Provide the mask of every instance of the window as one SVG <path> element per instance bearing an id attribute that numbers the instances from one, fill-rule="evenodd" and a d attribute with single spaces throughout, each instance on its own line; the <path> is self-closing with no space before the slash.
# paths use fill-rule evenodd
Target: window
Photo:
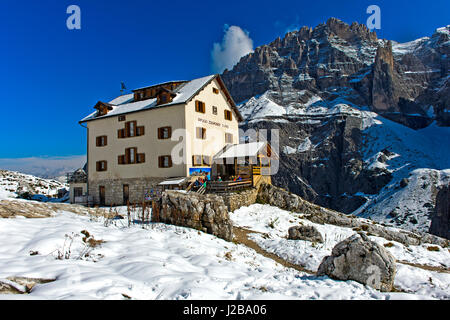
<path id="1" fill-rule="evenodd" d="M 209 156 L 203 156 L 203 165 L 210 166 L 211 164 L 211 157 Z"/>
<path id="2" fill-rule="evenodd" d="M 107 136 L 98 136 L 100 137 L 96 137 L 96 146 L 99 147 L 106 146 L 107 144 Z"/>
<path id="3" fill-rule="evenodd" d="M 107 169 L 107 161 L 101 160 L 103 161 L 97 161 L 96 164 L 96 171 L 106 171 Z"/>
<path id="4" fill-rule="evenodd" d="M 201 166 L 202 164 L 202 156 L 200 155 L 193 155 L 192 158 L 192 165 L 195 166 Z"/>
<path id="5" fill-rule="evenodd" d="M 125 123 L 125 128 L 123 129 L 119 129 L 118 132 L 118 138 L 124 138 L 131 137 L 140 136 L 144 135 L 144 126 L 137 126 L 137 122 L 135 121 L 130 121 Z"/>
<path id="6" fill-rule="evenodd" d="M 77 197 L 79 197 L 83 195 L 83 188 L 81 187 L 76 187 L 73 189 L 74 193 L 74 198 Z"/>
<path id="7" fill-rule="evenodd" d="M 225 143 L 233 143 L 233 134 L 227 133 L 225 133 Z"/>
<path id="8" fill-rule="evenodd" d="M 159 164 L 157 165 L 161 168 L 167 168 L 172 167 L 172 160 L 170 155 L 165 155 L 167 156 L 159 156 L 158 159 Z"/>
<path id="9" fill-rule="evenodd" d="M 128 123 L 127 135 L 128 137 L 132 137 L 136 135 L 136 122 L 134 121 Z"/>
<path id="10" fill-rule="evenodd" d="M 213 93 L 218 94 L 219 94 L 219 89 L 215 88 L 213 88 Z"/>
<path id="11" fill-rule="evenodd" d="M 218 111 L 217 112 L 217 108 L 218 107 L 214 106 L 212 108 L 212 113 L 215 115 L 217 115 Z"/>
<path id="12" fill-rule="evenodd" d="M 120 165 L 129 164 L 144 163 L 145 161 L 145 154 L 143 153 L 137 153 L 137 148 L 135 147 L 131 147 L 133 148 L 129 148 L 125 149 L 125 155 L 119 155 L 118 158 L 118 164 Z"/>
<path id="13" fill-rule="evenodd" d="M 195 110 L 196 112 L 205 113 L 205 103 L 197 100 L 195 102 Z"/>
<path id="14" fill-rule="evenodd" d="M 158 139 L 170 139 L 171 137 L 171 127 L 160 127 L 162 128 L 158 128 Z"/>
<path id="15" fill-rule="evenodd" d="M 228 120 L 232 120 L 232 112 L 228 110 L 226 110 L 224 111 L 225 115 L 225 119 Z"/>
<path id="16" fill-rule="evenodd" d="M 129 151 L 129 162 L 131 163 L 135 163 L 136 161 L 136 148 L 130 148 Z"/>
<path id="17" fill-rule="evenodd" d="M 201 127 L 197 127 L 196 130 L 196 138 L 199 139 L 204 139 L 202 140 L 206 139 L 206 128 Z"/>
<path id="18" fill-rule="evenodd" d="M 118 119 L 119 123 L 121 121 L 125 121 L 126 119 L 127 118 L 123 115 L 121 116 L 119 116 Z"/>
<path id="19" fill-rule="evenodd" d="M 210 156 L 200 155 L 193 155 L 192 158 L 192 165 L 195 166 L 210 166 L 211 164 L 211 158 Z"/>

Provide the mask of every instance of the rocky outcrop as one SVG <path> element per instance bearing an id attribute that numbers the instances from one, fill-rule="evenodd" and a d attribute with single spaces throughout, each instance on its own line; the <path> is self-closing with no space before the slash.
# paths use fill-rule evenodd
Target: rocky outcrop
<path id="1" fill-rule="evenodd" d="M 385 248 L 372 241 L 365 234 L 356 234 L 344 240 L 336 245 L 332 250 L 332 255 L 324 258 L 318 269 L 317 276 L 327 275 L 333 279 L 342 280 L 353 280 L 372 287 L 379 290 L 387 292 L 392 291 L 396 272 L 395 259 Z"/>
<path id="2" fill-rule="evenodd" d="M 304 199 L 322 206 L 346 213 L 351 213 L 365 203 L 366 199 L 357 193 L 376 194 L 393 178 L 388 170 L 380 168 L 369 170 L 363 160 L 362 145 L 364 138 L 361 128 L 363 123 L 360 117 L 335 115 L 316 125 L 293 119 L 282 123 L 271 121 L 262 121 L 242 127 L 244 130 L 252 128 L 262 130 L 278 130 L 280 146 L 284 146 L 279 151 L 280 160 L 278 172 L 271 178 L 274 184 L 299 195 Z M 286 153 L 283 148 L 308 139 L 311 144 L 310 148 L 301 152 Z"/>
<path id="3" fill-rule="evenodd" d="M 300 225 L 302 226 L 294 226 L 288 229 L 288 239 L 293 240 L 304 240 L 312 242 L 323 243 L 323 238 L 320 232 L 313 226 L 306 226 Z"/>
<path id="4" fill-rule="evenodd" d="M 222 77 L 236 102 L 242 102 L 259 95 L 266 94 L 271 100 L 288 110 L 301 110 L 308 106 L 311 97 L 317 97 L 329 105 L 344 102 L 361 106 L 370 106 L 372 110 L 401 123 L 417 129 L 426 126 L 433 120 L 443 124 L 448 123 L 449 119 L 448 110 L 449 106 L 448 81 L 450 58 L 449 34 L 450 26 L 439 29 L 429 38 L 423 38 L 407 44 L 402 44 L 380 39 L 363 24 L 354 23 L 350 25 L 331 17 L 326 23 L 320 24 L 314 28 L 304 27 L 297 31 L 289 32 L 282 38 L 275 39 L 272 43 L 261 46 L 242 58 L 231 70 L 225 70 Z"/>
<path id="5" fill-rule="evenodd" d="M 432 217 L 431 224 L 429 232 L 435 235 L 448 239 L 450 239 L 450 185 L 447 185 L 440 188 L 437 194 L 435 208 Z"/>
<path id="6" fill-rule="evenodd" d="M 380 225 L 370 221 L 365 220 L 321 207 L 304 200 L 298 196 L 281 188 L 272 185 L 264 184 L 260 188 L 258 196 L 258 202 L 265 203 L 290 211 L 303 213 L 305 218 L 313 222 L 321 224 L 330 224 L 345 227 L 353 228 L 359 231 L 364 231 L 369 234 L 385 238 L 386 240 L 399 242 L 405 245 L 418 245 L 422 243 L 430 243 L 439 245 L 445 247 L 449 245 L 449 241 L 440 237 L 425 233 L 418 233 L 401 230 L 397 230 Z"/>
<path id="7" fill-rule="evenodd" d="M 157 222 L 162 222 L 175 225 L 189 227 L 209 233 L 226 240 L 231 241 L 233 237 L 232 230 L 233 226 L 228 214 L 228 210 L 221 196 L 209 194 L 205 195 L 194 193 L 184 193 L 176 191 L 165 191 L 162 195 L 161 199 L 156 203 L 155 212 L 152 216 L 152 221 Z"/>

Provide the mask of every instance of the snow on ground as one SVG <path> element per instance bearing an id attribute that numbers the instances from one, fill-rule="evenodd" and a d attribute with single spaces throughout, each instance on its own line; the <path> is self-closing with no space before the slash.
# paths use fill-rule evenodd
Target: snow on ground
<path id="1" fill-rule="evenodd" d="M 0 279 L 15 276 L 36 278 L 57 279 L 52 282 L 36 285 L 29 295 L 1 295 L 0 299 L 122 299 L 129 297 L 137 299 L 424 299 L 429 298 L 426 291 L 423 296 L 400 293 L 382 293 L 352 281 L 337 281 L 324 277 L 316 277 L 284 267 L 244 246 L 231 243 L 192 229 L 162 224 L 149 224 L 144 230 L 140 225 L 125 226 L 124 220 L 118 220 L 106 227 L 104 221 L 67 212 L 59 212 L 53 218 L 31 219 L 0 219 Z M 81 233 L 85 229 L 97 240 L 105 240 L 103 244 L 91 250 L 87 256 Z M 70 247 L 71 251 L 69 259 L 57 259 L 58 252 L 67 253 Z M 74 239 L 70 246 L 70 236 Z"/>
<path id="2" fill-rule="evenodd" d="M 255 231 L 250 237 L 262 248 L 292 263 L 300 265 L 307 269 L 315 272 L 324 257 L 330 255 L 333 247 L 339 242 L 353 235 L 356 231 L 349 228 L 327 225 L 316 224 L 302 218 L 302 214 L 287 211 L 267 205 L 256 204 L 240 208 L 229 215 L 235 225 Z M 398 270 L 395 280 L 395 285 L 404 291 L 427 296 L 429 298 L 450 299 L 450 274 L 426 270 L 397 263 Z M 431 245 L 412 246 L 406 247 L 401 244 L 378 237 L 368 236 L 374 241 L 382 245 L 389 244 L 387 248 L 397 260 L 415 264 L 446 268 L 450 268 L 450 253 L 448 249 L 436 246 L 440 251 L 431 251 L 426 248 Z M 287 232 L 289 227 L 299 225 L 313 225 L 322 235 L 325 243 L 312 243 L 308 241 L 287 239 Z"/>
<path id="3" fill-rule="evenodd" d="M 392 172 L 393 178 L 377 195 L 367 196 L 367 202 L 352 213 L 364 217 L 371 217 L 378 221 L 393 225 L 401 226 L 411 230 L 428 231 L 430 224 L 430 208 L 434 207 L 435 197 L 439 186 L 450 183 L 450 149 L 441 147 L 450 143 L 450 128 L 438 126 L 434 123 L 422 130 L 414 130 L 371 113 L 363 113 L 363 123 L 365 138 L 365 147 L 363 151 L 363 158 L 367 166 L 371 168 L 384 168 Z M 381 150 L 388 150 L 394 156 L 387 156 L 385 162 L 378 162 Z M 409 182 L 405 188 L 400 188 L 399 183 L 403 178 L 407 178 Z"/>

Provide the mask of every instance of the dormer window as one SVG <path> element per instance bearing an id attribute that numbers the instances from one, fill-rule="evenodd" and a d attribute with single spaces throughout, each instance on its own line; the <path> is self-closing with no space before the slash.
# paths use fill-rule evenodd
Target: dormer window
<path id="1" fill-rule="evenodd" d="M 97 111 L 96 117 L 97 115 L 97 117 L 105 115 L 111 110 L 113 109 L 113 105 L 99 101 L 98 101 L 96 105 L 94 107 Z"/>

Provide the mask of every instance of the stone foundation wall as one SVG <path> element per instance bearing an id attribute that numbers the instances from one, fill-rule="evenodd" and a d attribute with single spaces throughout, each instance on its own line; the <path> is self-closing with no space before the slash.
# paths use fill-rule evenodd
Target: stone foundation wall
<path id="1" fill-rule="evenodd" d="M 210 194 L 203 195 L 195 193 L 185 193 L 177 191 L 172 191 L 168 190 L 163 193 L 160 201 L 155 202 L 155 210 L 152 215 L 152 222 L 160 222 L 197 229 L 232 242 L 233 234 L 233 227 L 228 213 L 228 209 L 224 202 L 222 197 L 216 195 Z"/>
<path id="2" fill-rule="evenodd" d="M 94 204 L 100 204 L 99 187 L 101 186 L 105 186 L 105 205 L 123 205 L 123 185 L 129 185 L 129 203 L 141 203 L 144 199 L 145 194 L 151 189 L 156 187 L 157 184 L 164 180 L 164 178 L 155 178 L 151 177 L 149 178 L 116 179 L 96 180 L 90 180 L 88 185 L 89 191 L 89 196 L 93 197 Z"/>
<path id="3" fill-rule="evenodd" d="M 230 212 L 232 212 L 239 208 L 243 206 L 247 206 L 251 205 L 255 203 L 258 195 L 258 189 L 254 188 L 252 188 L 239 192 L 235 192 L 227 194 L 221 196 L 223 199 L 225 204 Z"/>

